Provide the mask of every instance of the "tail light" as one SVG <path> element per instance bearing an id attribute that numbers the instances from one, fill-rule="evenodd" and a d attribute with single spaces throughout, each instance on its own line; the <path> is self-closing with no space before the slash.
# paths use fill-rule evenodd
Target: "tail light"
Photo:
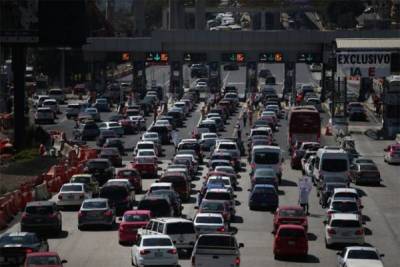
<path id="1" fill-rule="evenodd" d="M 241 263 L 240 257 L 236 257 L 235 261 L 235 265 L 238 266 L 240 266 L 240 261 Z"/>
<path id="2" fill-rule="evenodd" d="M 220 232 L 225 232 L 225 227 L 222 226 L 222 227 L 217 228 L 217 231 Z"/>
<path id="3" fill-rule="evenodd" d="M 331 235 L 335 235 L 336 233 L 337 232 L 333 229 L 328 229 L 328 234 Z"/>
<path id="4" fill-rule="evenodd" d="M 167 252 L 167 253 L 172 254 L 176 254 L 177 252 L 178 251 L 174 248 L 175 249 L 169 249 Z"/>
<path id="5" fill-rule="evenodd" d="M 355 234 L 358 235 L 363 235 L 364 234 L 364 230 L 362 229 L 360 229 L 356 231 Z"/>
<path id="6" fill-rule="evenodd" d="M 78 212 L 78 217 L 83 217 L 85 214 L 81 211 Z"/>
<path id="7" fill-rule="evenodd" d="M 24 251 L 28 254 L 33 252 L 33 250 L 29 248 Z"/>
<path id="8" fill-rule="evenodd" d="M 28 214 L 25 212 L 23 212 L 21 218 L 22 219 L 24 219 L 28 217 Z"/>
<path id="9" fill-rule="evenodd" d="M 104 215 L 108 217 L 112 216 L 112 214 L 111 210 L 108 210 L 104 212 Z"/>
<path id="10" fill-rule="evenodd" d="M 140 250 L 140 255 L 146 255 L 150 253 L 150 251 L 148 250 L 142 250 L 144 249 Z"/>

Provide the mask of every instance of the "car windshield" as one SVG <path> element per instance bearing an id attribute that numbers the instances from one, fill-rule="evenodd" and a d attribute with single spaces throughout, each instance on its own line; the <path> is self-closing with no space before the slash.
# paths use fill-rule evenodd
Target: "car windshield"
<path id="1" fill-rule="evenodd" d="M 348 212 L 353 212 L 358 211 L 358 208 L 357 203 L 353 202 L 339 202 L 337 201 L 332 203 L 332 209 L 336 210 L 337 211 L 345 213 Z"/>
<path id="2" fill-rule="evenodd" d="M 128 195 L 128 193 L 125 187 L 119 186 L 112 186 L 108 187 L 103 187 L 100 192 L 100 197 L 104 198 L 113 199 L 123 199 L 127 197 Z"/>
<path id="3" fill-rule="evenodd" d="M 282 237 L 297 238 L 305 237 L 305 233 L 304 230 L 294 229 L 280 229 L 278 235 L 278 236 Z"/>
<path id="4" fill-rule="evenodd" d="M 123 220 L 127 222 L 141 222 L 148 221 L 149 219 L 149 215 L 147 214 L 126 214 L 123 216 Z"/>
<path id="5" fill-rule="evenodd" d="M 147 238 L 143 239 L 143 246 L 146 247 L 150 247 L 167 246 L 172 246 L 172 243 L 170 239 L 166 238 Z"/>
<path id="6" fill-rule="evenodd" d="M 93 169 L 97 168 L 100 169 L 105 169 L 109 167 L 109 163 L 105 161 L 92 161 L 88 163 L 88 168 Z"/>
<path id="7" fill-rule="evenodd" d="M 206 195 L 206 199 L 219 200 L 230 200 L 231 198 L 229 193 L 213 192 L 207 192 Z"/>
<path id="8" fill-rule="evenodd" d="M 213 224 L 222 224 L 223 222 L 222 218 L 221 217 L 217 217 L 199 216 L 197 217 L 196 218 L 196 223 Z"/>
<path id="9" fill-rule="evenodd" d="M 224 206 L 223 203 L 218 203 L 208 202 L 204 202 L 206 203 L 202 204 L 201 209 L 206 211 L 222 211 L 224 210 Z"/>
<path id="10" fill-rule="evenodd" d="M 375 251 L 369 250 L 365 250 L 361 249 L 359 250 L 353 249 L 348 252 L 347 258 L 350 259 L 366 259 L 375 260 L 379 260 L 379 256 L 378 255 Z"/>
<path id="11" fill-rule="evenodd" d="M 271 152 L 256 152 L 254 158 L 254 163 L 259 164 L 278 164 L 279 162 L 279 153 Z"/>
<path id="12" fill-rule="evenodd" d="M 104 201 L 90 201 L 88 202 L 84 202 L 82 206 L 82 208 L 87 209 L 103 209 L 107 208 L 107 203 Z"/>
<path id="13" fill-rule="evenodd" d="M 323 159 L 322 161 L 322 165 L 321 169 L 324 171 L 331 172 L 344 172 L 348 170 L 348 161 L 345 159 Z"/>
<path id="14" fill-rule="evenodd" d="M 15 234 L 5 235 L 0 238 L 0 246 L 16 244 L 27 245 L 33 244 L 38 242 L 39 241 L 35 235 L 22 233 L 20 234 Z"/>
<path id="15" fill-rule="evenodd" d="M 33 214 L 37 214 L 41 215 L 52 214 L 54 211 L 53 206 L 47 205 L 45 206 L 27 206 L 25 210 L 26 213 Z"/>
<path id="16" fill-rule="evenodd" d="M 81 185 L 65 185 L 61 188 L 61 192 L 66 192 L 83 191 L 83 189 Z"/>
<path id="17" fill-rule="evenodd" d="M 304 216 L 304 211 L 301 209 L 283 209 L 279 211 L 279 215 L 283 217 L 300 217 Z"/>
<path id="18" fill-rule="evenodd" d="M 166 233 L 167 235 L 182 234 L 195 233 L 195 230 L 192 222 L 177 222 L 175 223 L 168 223 L 167 226 Z"/>
<path id="19" fill-rule="evenodd" d="M 28 267 L 43 266 L 52 266 L 59 265 L 61 264 L 60 259 L 56 256 L 29 256 L 27 259 L 27 264 Z"/>
<path id="20" fill-rule="evenodd" d="M 219 149 L 231 150 L 235 150 L 237 149 L 236 146 L 237 145 L 231 144 L 220 144 L 219 147 Z"/>

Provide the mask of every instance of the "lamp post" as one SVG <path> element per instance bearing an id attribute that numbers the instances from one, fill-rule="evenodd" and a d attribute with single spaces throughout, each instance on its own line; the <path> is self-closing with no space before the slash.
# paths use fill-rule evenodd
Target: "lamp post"
<path id="1" fill-rule="evenodd" d="M 65 51 L 69 51 L 73 49 L 70 47 L 58 47 L 57 49 L 61 51 L 60 76 L 60 86 L 63 91 L 65 88 Z"/>

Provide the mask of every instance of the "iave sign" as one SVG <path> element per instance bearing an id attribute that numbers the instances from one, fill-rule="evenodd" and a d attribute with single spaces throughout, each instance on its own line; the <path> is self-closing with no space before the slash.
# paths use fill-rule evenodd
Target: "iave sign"
<path id="1" fill-rule="evenodd" d="M 337 69 L 337 73 L 339 77 L 359 76 L 360 77 L 382 77 L 389 76 L 390 74 L 391 56 L 390 52 L 376 52 L 372 51 L 354 52 L 349 52 L 338 52 L 336 55 Z"/>

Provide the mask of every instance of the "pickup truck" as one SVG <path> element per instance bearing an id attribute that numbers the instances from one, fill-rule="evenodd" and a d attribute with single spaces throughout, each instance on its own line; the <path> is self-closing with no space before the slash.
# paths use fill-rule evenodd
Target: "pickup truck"
<path id="1" fill-rule="evenodd" d="M 240 253 L 239 248 L 244 247 L 243 243 L 237 243 L 236 239 L 233 235 L 227 234 L 204 234 L 200 235 L 194 247 L 191 258 L 191 262 L 193 267 L 206 267 L 210 266 L 227 267 L 240 267 Z"/>

